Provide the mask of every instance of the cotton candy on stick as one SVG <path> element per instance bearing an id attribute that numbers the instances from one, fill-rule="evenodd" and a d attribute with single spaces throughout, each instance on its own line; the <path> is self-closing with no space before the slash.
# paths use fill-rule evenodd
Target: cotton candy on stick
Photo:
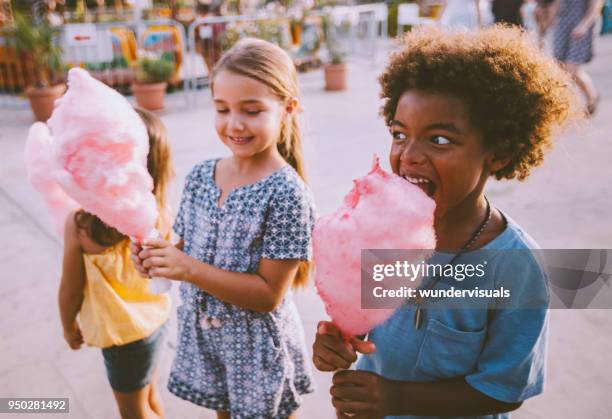
<path id="1" fill-rule="evenodd" d="M 339 209 L 330 215 L 319 219 L 316 223 L 313 234 L 314 259 L 315 263 L 315 285 L 333 322 L 342 332 L 345 337 L 365 334 L 391 316 L 393 309 L 361 309 L 361 249 L 424 249 L 418 253 L 420 260 L 429 256 L 436 245 L 434 225 L 434 215 L 435 203 L 421 189 L 398 176 L 381 169 L 377 158 L 371 173 L 362 178 L 354 181 L 354 186 Z"/>
<path id="2" fill-rule="evenodd" d="M 33 187 L 42 195 L 51 216 L 54 228 L 59 236 L 63 238 L 65 220 L 69 213 L 79 208 L 79 206 L 73 199 L 69 197 L 51 175 L 53 172 L 51 156 L 51 148 L 52 140 L 47 126 L 43 123 L 37 122 L 30 129 L 25 149 L 25 163 L 28 174 L 28 178 Z"/>
<path id="3" fill-rule="evenodd" d="M 155 226 L 159 215 L 153 190 L 153 181 L 147 170 L 147 160 L 149 141 L 145 125 L 128 101 L 116 91 L 91 77 L 85 70 L 74 68 L 68 72 L 68 89 L 65 95 L 56 102 L 54 111 L 47 123 L 51 133 L 51 157 L 53 169 L 51 174 L 64 191 L 86 211 L 98 216 L 103 222 L 138 242 L 158 236 Z M 171 286 L 168 280 L 154 279 L 151 284 L 152 291 L 164 292 Z"/>

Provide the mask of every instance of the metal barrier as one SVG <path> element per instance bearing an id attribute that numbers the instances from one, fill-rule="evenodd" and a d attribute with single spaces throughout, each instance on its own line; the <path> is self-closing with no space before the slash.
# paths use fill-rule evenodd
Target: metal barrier
<path id="1" fill-rule="evenodd" d="M 135 79 L 135 63 L 141 54 L 152 53 L 159 55 L 165 55 L 175 63 L 176 69 L 168 84 L 178 87 L 184 78 L 186 50 L 186 39 L 184 27 L 178 22 L 171 20 L 152 21 L 114 22 L 98 24 L 71 24 L 63 26 L 61 42 L 64 53 L 64 58 L 69 65 L 84 67 L 95 77 L 109 85 L 121 91 L 126 92 Z M 186 97 L 187 87 L 183 82 L 183 90 Z"/>
<path id="2" fill-rule="evenodd" d="M 208 84 L 208 74 L 225 49 L 239 38 L 246 36 L 259 36 L 277 43 L 288 50 L 298 63 L 301 54 L 321 41 L 320 20 L 323 15 L 329 15 L 334 35 L 349 55 L 375 57 L 379 50 L 380 42 L 387 40 L 387 23 L 388 9 L 385 3 L 378 3 L 346 7 L 342 6 L 312 13 L 302 22 L 293 22 L 287 17 L 247 16 L 199 17 L 186 30 L 180 23 L 170 20 L 94 23 L 90 24 L 66 24 L 60 27 L 60 34 L 57 41 L 62 48 L 64 61 L 70 66 L 79 66 L 88 70 L 93 76 L 125 93 L 134 79 L 135 61 L 144 50 L 170 54 L 178 68 L 169 84 L 182 87 L 186 103 L 196 103 L 198 89 Z M 0 31 L 0 108 L 19 108 L 28 106 L 24 96 L 25 87 L 30 83 L 28 66 L 16 52 L 14 39 L 5 31 Z"/>
<path id="3" fill-rule="evenodd" d="M 245 36 L 258 36 L 257 29 L 264 29 L 266 22 L 276 21 L 274 22 L 287 21 L 286 19 L 255 16 L 225 16 L 221 17 L 199 17 L 189 25 L 187 32 L 188 36 L 186 67 L 188 76 L 184 81 L 191 91 L 190 99 L 193 103 L 197 102 L 197 89 L 208 85 L 208 76 L 214 65 L 218 61 L 228 42 L 234 42 L 238 39 Z M 288 31 L 286 34 L 278 34 L 287 41 L 290 35 Z"/>
<path id="4" fill-rule="evenodd" d="M 336 36 L 343 37 L 341 34 L 344 32 L 345 42 L 348 43 L 347 52 L 352 55 L 369 57 L 376 56 L 380 49 L 380 41 L 387 41 L 388 37 L 388 6 L 384 3 L 375 3 L 352 6 L 341 6 L 333 8 L 330 14 L 334 20 Z"/>
<path id="5" fill-rule="evenodd" d="M 63 59 L 68 67 L 80 66 L 86 69 L 96 78 L 124 93 L 129 92 L 129 87 L 135 78 L 135 65 L 139 54 L 146 53 L 166 54 L 175 62 L 176 70 L 170 81 L 170 85 L 179 86 L 187 77 L 184 62 L 187 54 L 185 28 L 179 23 L 172 20 L 153 21 L 113 22 L 90 24 L 66 24 L 61 26 L 57 42 L 63 50 Z M 0 108 L 18 108 L 27 106 L 24 96 L 25 88 L 32 83 L 32 69 L 28 67 L 28 63 L 16 52 L 15 41 L 8 31 L 0 32 Z M 188 87 L 187 83 L 182 84 L 184 95 L 187 100 Z"/>
<path id="6" fill-rule="evenodd" d="M 27 82 L 26 77 L 29 72 L 25 61 L 17 54 L 16 41 L 9 30 L 4 29 L 0 31 L 0 108 L 27 108 L 27 102 L 19 95 L 23 93 Z"/>
<path id="7" fill-rule="evenodd" d="M 354 6 L 341 6 L 322 11 L 311 12 L 299 27 L 287 17 L 243 16 L 201 17 L 191 23 L 187 31 L 188 38 L 187 67 L 190 78 L 186 81 L 191 91 L 190 102 L 195 104 L 199 98 L 197 93 L 200 88 L 208 85 L 208 75 L 224 50 L 232 43 L 245 36 L 259 36 L 277 43 L 288 50 L 296 62 L 299 62 L 301 51 L 305 44 L 317 42 L 312 38 L 323 35 L 316 33 L 317 20 L 326 15 L 333 24 L 333 37 L 341 44 L 341 48 L 349 55 L 376 58 L 381 42 L 387 41 L 387 27 L 388 9 L 385 3 L 376 3 Z M 302 42 L 298 41 L 301 36 Z"/>

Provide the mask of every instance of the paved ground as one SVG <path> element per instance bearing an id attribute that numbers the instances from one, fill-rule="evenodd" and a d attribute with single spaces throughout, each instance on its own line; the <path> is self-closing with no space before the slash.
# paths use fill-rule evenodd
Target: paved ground
<path id="1" fill-rule="evenodd" d="M 0 396 L 70 397 L 73 418 L 116 418 L 117 414 L 98 350 L 87 348 L 74 353 L 63 342 L 56 306 L 56 297 L 60 271 L 61 243 L 53 236 L 42 203 L 26 182 L 22 159 L 24 142 L 31 117 L 27 110 L 0 112 L 0 267 Z M 525 183 L 505 182 L 491 184 L 489 195 L 498 207 L 510 214 L 546 248 L 612 248 L 612 223 L 609 218 L 612 201 L 611 177 L 612 142 L 609 135 L 612 125 L 612 37 L 600 40 L 597 59 L 589 68 L 603 96 L 599 114 L 588 124 L 576 128 L 559 140 L 544 164 Z M 322 73 L 318 71 L 301 76 L 305 125 L 307 130 L 307 160 L 312 188 L 322 214 L 330 212 L 350 187 L 352 178 L 362 175 L 369 168 L 373 152 L 385 156 L 390 141 L 384 125 L 376 115 L 379 107 L 375 78 L 382 64 L 360 61 L 352 63 L 350 89 L 343 93 L 327 93 L 322 90 Z M 590 311 L 553 311 L 547 384 L 544 395 L 528 401 L 515 417 L 522 418 L 611 418 L 612 363 L 609 356 L 612 345 L 612 310 Z M 172 201 L 177 202 L 185 174 L 198 160 L 225 154 L 214 134 L 210 101 L 204 91 L 196 105 L 187 106 L 182 96 L 174 95 L 162 117 L 171 134 L 178 175 Z M 317 373 L 318 391 L 305 398 L 301 418 L 332 418 L 333 414 L 328 397 L 330 374 Z M 311 288 L 297 296 L 308 340 L 312 342 L 316 321 L 325 318 L 322 305 Z M 163 391 L 168 418 L 210 418 L 211 414 Z M 174 351 L 175 329 L 174 325 L 161 363 L 160 382 L 165 383 Z"/>

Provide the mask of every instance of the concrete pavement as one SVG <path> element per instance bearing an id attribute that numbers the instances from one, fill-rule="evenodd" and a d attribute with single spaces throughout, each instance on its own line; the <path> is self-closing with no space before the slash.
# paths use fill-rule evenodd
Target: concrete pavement
<path id="1" fill-rule="evenodd" d="M 70 397 L 71 417 L 82 419 L 118 417 L 99 350 L 88 348 L 75 352 L 68 349 L 62 337 L 56 302 L 61 264 L 61 244 L 53 234 L 41 201 L 27 183 L 22 161 L 24 143 L 31 118 L 28 108 L 4 112 L 0 119 L 0 262 L 0 397 Z M 491 182 L 489 196 L 496 205 L 515 219 L 545 248 L 612 248 L 612 223 L 609 216 L 612 205 L 612 142 L 609 135 L 612 125 L 612 36 L 599 39 L 596 61 L 588 67 L 603 95 L 599 113 L 587 124 L 575 128 L 558 140 L 542 167 L 536 169 L 526 182 Z M 377 117 L 379 104 L 376 77 L 383 63 L 351 62 L 350 87 L 345 93 L 323 92 L 323 76 L 320 70 L 300 76 L 307 142 L 306 153 L 311 185 L 321 214 L 330 213 L 350 187 L 352 179 L 367 172 L 374 152 L 386 158 L 389 138 L 382 120 Z M 566 311 L 553 311 L 546 392 L 528 402 L 515 414 L 517 418 L 609 418 L 612 410 L 612 365 L 609 354 L 612 346 L 612 310 Z M 205 90 L 195 105 L 187 106 L 179 93 L 171 96 L 168 108 L 162 115 L 171 135 L 177 177 L 172 194 L 172 202 L 177 204 L 185 175 L 196 162 L 206 158 L 228 154 L 214 134 L 212 105 Z M 210 412 L 178 399 L 164 389 L 174 350 L 176 326 L 174 315 L 159 376 L 168 419 L 213 418 Z M 301 418 L 334 418 L 328 395 L 330 374 L 316 373 L 317 392 L 304 398 Z M 317 321 L 326 317 L 321 303 L 312 288 L 296 295 L 310 346 Z"/>

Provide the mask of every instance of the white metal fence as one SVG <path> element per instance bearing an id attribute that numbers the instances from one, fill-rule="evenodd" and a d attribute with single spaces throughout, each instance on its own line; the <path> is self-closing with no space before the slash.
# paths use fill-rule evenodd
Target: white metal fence
<path id="1" fill-rule="evenodd" d="M 154 54 L 172 60 L 175 64 L 175 72 L 169 83 L 176 88 L 182 87 L 187 94 L 187 86 L 183 84 L 184 61 L 187 54 L 185 29 L 179 22 L 169 20 L 122 22 L 113 22 L 90 24 L 65 24 L 60 27 L 56 42 L 61 47 L 63 60 L 68 67 L 78 66 L 87 69 L 93 76 L 124 93 L 129 92 L 129 87 L 135 79 L 135 66 L 138 56 L 145 54 Z M 25 89 L 37 80 L 31 61 L 17 53 L 15 39 L 8 30 L 0 33 L 0 107 L 7 108 L 25 107 Z"/>
<path id="2" fill-rule="evenodd" d="M 174 61 L 177 69 L 169 84 L 183 91 L 186 104 L 195 103 L 202 88 L 208 85 L 208 73 L 225 49 L 239 38 L 246 36 L 258 36 L 276 43 L 287 49 L 297 63 L 323 44 L 320 19 L 327 16 L 330 34 L 346 55 L 376 60 L 382 43 L 387 40 L 387 27 L 388 9 L 385 3 L 363 5 L 337 7 L 311 13 L 297 25 L 287 17 L 245 16 L 202 17 L 195 20 L 187 28 L 173 20 L 70 24 L 62 25 L 57 40 L 63 51 L 63 58 L 69 67 L 79 66 L 88 70 L 95 77 L 125 93 L 129 92 L 129 87 L 135 76 L 135 62 L 142 53 L 156 53 Z M 0 108 L 15 108 L 26 107 L 24 90 L 33 80 L 32 67 L 16 52 L 14 39 L 8 31 L 0 32 Z M 324 44 L 320 49 L 321 60 L 326 60 Z"/>

